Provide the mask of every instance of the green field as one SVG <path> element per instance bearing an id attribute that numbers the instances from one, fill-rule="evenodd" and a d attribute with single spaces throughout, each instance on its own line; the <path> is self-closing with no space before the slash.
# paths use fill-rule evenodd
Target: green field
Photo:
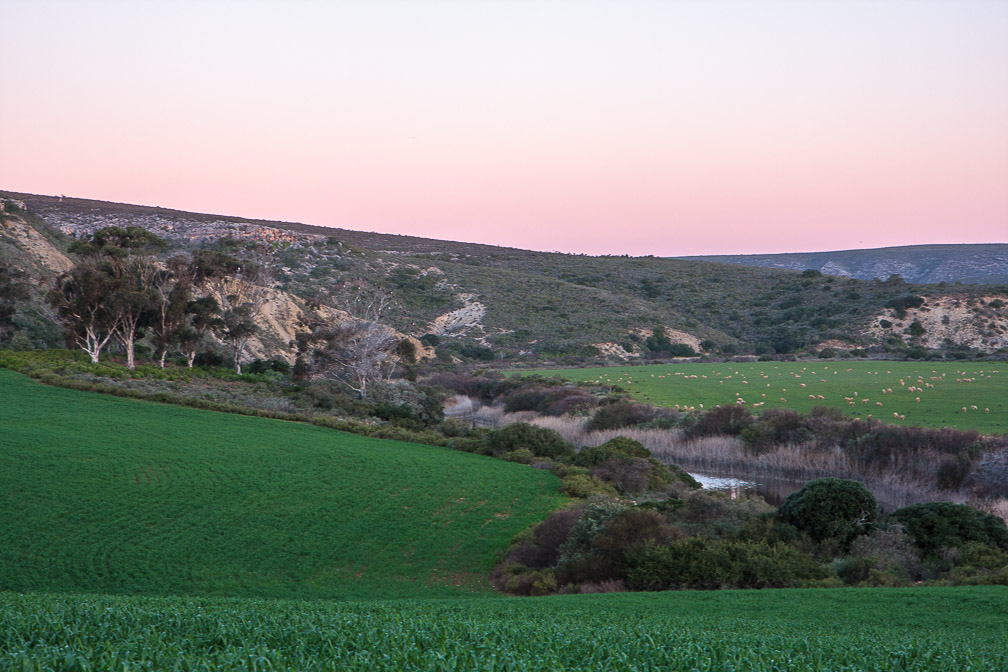
<path id="1" fill-rule="evenodd" d="M 44 386 L 5 369 L 0 372 L 0 590 L 303 597 L 451 595 L 487 590 L 485 578 L 514 535 L 559 505 L 558 480 L 546 471 L 447 449 L 366 438 L 307 425 L 161 405 Z"/>
<path id="2" fill-rule="evenodd" d="M 546 598 L 340 602 L 187 598 L 150 598 L 0 594 L 0 669 L 16 672 L 44 669 L 71 670 L 539 670 L 698 670 L 752 672 L 795 670 L 994 671 L 1008 670 L 1008 587 L 730 591 L 561 596 Z"/>
<path id="3" fill-rule="evenodd" d="M 0 640 L 0 670 L 19 672 L 42 670 L 655 670 L 1008 670 L 1008 587 L 725 591 L 502 598 L 486 589 L 486 576 L 511 537 L 560 503 L 555 476 L 523 466 L 445 449 L 365 438 L 301 424 L 160 405 L 40 385 L 21 375 L 0 369 L 0 591 Z"/>
<path id="4" fill-rule="evenodd" d="M 958 362 L 826 361 L 788 363 L 776 362 L 701 364 L 697 363 L 570 369 L 557 369 L 523 372 L 622 387 L 640 401 L 658 406 L 701 409 L 744 400 L 744 405 L 755 412 L 771 408 L 786 408 L 806 413 L 815 406 L 838 407 L 853 417 L 867 418 L 869 414 L 875 419 L 898 424 L 971 429 L 990 434 L 1008 433 L 1008 364 L 989 362 Z"/>

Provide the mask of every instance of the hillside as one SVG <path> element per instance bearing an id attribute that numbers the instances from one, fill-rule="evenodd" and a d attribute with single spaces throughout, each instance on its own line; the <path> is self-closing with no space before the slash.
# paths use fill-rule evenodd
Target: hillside
<path id="1" fill-rule="evenodd" d="M 544 471 L 442 448 L 374 439 L 299 424 L 161 405 L 44 386 L 7 370 L 0 370 L 0 446 L 0 580 L 0 590 L 33 591 L 310 597 L 453 595 L 488 590 L 488 573 L 513 536 L 559 504 L 558 479 Z"/>
<path id="2" fill-rule="evenodd" d="M 26 206 L 28 213 L 7 216 L 57 239 L 85 238 L 106 226 L 142 226 L 169 241 L 162 257 L 209 248 L 240 252 L 273 268 L 271 317 L 261 320 L 260 342 L 250 347 L 250 357 L 279 356 L 293 362 L 292 338 L 311 318 L 308 304 L 340 308 L 340 287 L 360 280 L 390 293 L 396 308 L 382 317 L 401 334 L 421 338 L 432 348 L 423 353 L 444 364 L 496 360 L 509 366 L 616 361 L 669 355 L 652 350 L 647 341 L 656 327 L 673 343 L 715 355 L 791 353 L 830 347 L 840 352 L 857 349 L 901 355 L 914 346 L 982 355 L 1008 346 L 1008 312 L 998 297 L 1007 296 L 1005 287 L 921 285 L 895 278 L 867 280 L 692 260 L 541 253 L 516 249 L 185 212 L 151 207 L 25 194 L 8 194 Z M 931 312 L 923 339 L 901 306 L 915 303 L 915 296 L 922 300 L 912 307 Z M 27 248 L 15 240 L 6 246 L 28 255 Z M 329 309 L 319 319 L 331 320 L 335 314 Z M 879 329 L 880 319 L 896 325 Z"/>
<path id="3" fill-rule="evenodd" d="M 769 268 L 797 270 L 815 269 L 825 274 L 866 280 L 885 279 L 896 273 L 908 282 L 926 284 L 948 283 L 995 284 L 1008 283 L 1008 244 L 945 244 L 941 245 L 921 245 L 823 252 L 746 255 L 717 255 L 681 258 L 703 261 Z"/>

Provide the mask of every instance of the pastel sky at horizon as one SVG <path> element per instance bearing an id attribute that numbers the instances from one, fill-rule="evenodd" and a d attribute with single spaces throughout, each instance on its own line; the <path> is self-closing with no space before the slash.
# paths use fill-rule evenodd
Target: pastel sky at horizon
<path id="1" fill-rule="evenodd" d="M 830 0 L 530 1 L 438 0 L 342 2 L 0 0 L 0 130 L 0 190 L 69 196 L 550 251 L 666 256 L 832 250 L 916 244 L 1008 242 L 1008 0 Z"/>

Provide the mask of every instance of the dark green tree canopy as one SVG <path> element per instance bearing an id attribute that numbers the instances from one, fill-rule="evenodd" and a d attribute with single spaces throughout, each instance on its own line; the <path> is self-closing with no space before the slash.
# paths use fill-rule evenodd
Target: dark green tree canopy
<path id="1" fill-rule="evenodd" d="M 926 555 L 935 555 L 947 548 L 960 548 L 965 544 L 971 542 L 980 542 L 1008 552 L 1008 530 L 1003 520 L 996 516 L 982 513 L 966 505 L 947 502 L 934 502 L 914 505 L 897 510 L 891 515 L 891 519 L 902 524 L 918 548 Z"/>
<path id="2" fill-rule="evenodd" d="M 848 542 L 858 535 L 868 532 L 877 517 L 877 503 L 874 497 L 863 484 L 857 481 L 835 478 L 822 478 L 808 483 L 798 491 L 788 496 L 777 513 L 781 520 L 807 533 L 816 541 L 835 539 L 843 543 Z"/>

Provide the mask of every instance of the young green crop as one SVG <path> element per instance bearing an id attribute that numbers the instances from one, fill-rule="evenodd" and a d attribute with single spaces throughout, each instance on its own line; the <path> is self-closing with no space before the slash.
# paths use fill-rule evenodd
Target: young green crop
<path id="1" fill-rule="evenodd" d="M 301 424 L 160 405 L 40 385 L 17 373 L 0 371 L 0 590 L 312 597 L 448 595 L 489 590 L 485 579 L 512 537 L 559 505 L 558 480 L 548 472 L 448 449 L 367 438 Z"/>
<path id="2" fill-rule="evenodd" d="M 40 669 L 327 670 L 719 670 L 750 672 L 789 670 L 1001 671 L 1008 668 L 1004 634 L 1008 627 L 1008 587 L 863 589 L 689 592 L 562 596 L 542 598 L 403 600 L 388 602 L 350 602 L 0 594 L 0 668 L 17 672 Z"/>
<path id="3" fill-rule="evenodd" d="M 699 363 L 547 370 L 528 372 L 623 388 L 640 401 L 663 407 L 697 410 L 723 404 L 741 403 L 755 413 L 771 408 L 785 408 L 805 413 L 817 405 L 839 408 L 852 417 L 868 418 L 896 424 L 972 429 L 991 434 L 1008 433 L 1008 366 L 995 362 L 957 362 L 827 361 L 819 362 Z"/>

